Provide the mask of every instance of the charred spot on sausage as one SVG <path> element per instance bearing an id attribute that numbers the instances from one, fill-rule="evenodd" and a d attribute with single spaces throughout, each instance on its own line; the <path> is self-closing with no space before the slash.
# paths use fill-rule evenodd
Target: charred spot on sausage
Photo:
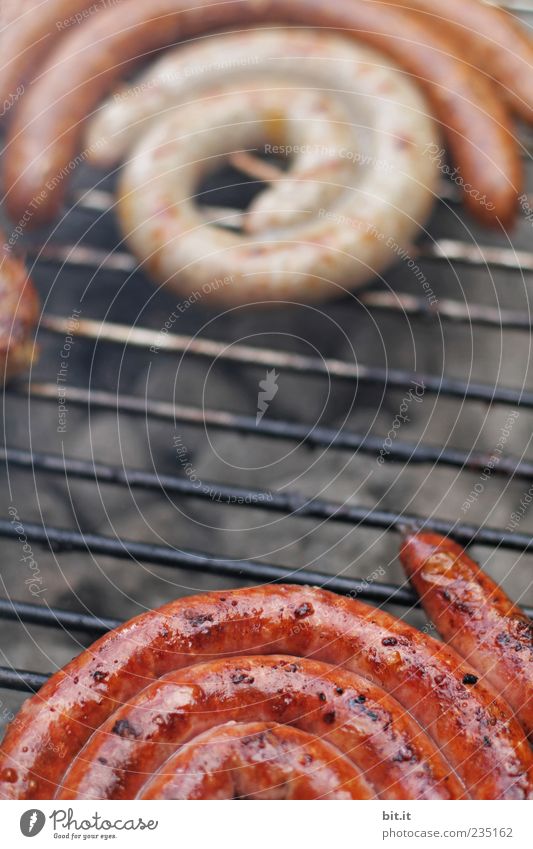
<path id="1" fill-rule="evenodd" d="M 135 729 L 127 719 L 122 719 L 116 721 L 112 729 L 112 733 L 116 734 L 121 737 L 125 739 L 137 739 L 140 737 L 140 733 Z"/>
<path id="2" fill-rule="evenodd" d="M 313 605 L 307 602 L 304 602 L 295 609 L 294 612 L 295 617 L 299 619 L 308 617 L 314 613 Z"/>

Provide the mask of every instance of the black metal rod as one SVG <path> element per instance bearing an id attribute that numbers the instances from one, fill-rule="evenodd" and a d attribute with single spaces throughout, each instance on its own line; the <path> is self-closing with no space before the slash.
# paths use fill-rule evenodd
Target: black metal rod
<path id="1" fill-rule="evenodd" d="M 287 582 L 302 585 L 319 585 L 341 594 L 357 595 L 376 601 L 410 605 L 415 597 L 409 590 L 388 584 L 370 584 L 366 581 L 342 577 L 303 568 L 293 568 L 244 559 L 240 560 L 223 558 L 197 551 L 129 540 L 26 522 L 22 519 L 15 525 L 8 520 L 0 520 L 0 536 L 18 540 L 22 531 L 28 540 L 51 548 L 56 551 L 81 551 L 124 559 L 133 559 L 163 566 L 190 570 L 196 568 L 210 574 L 261 583 L 268 582 Z M 370 510 L 364 507 L 352 507 L 353 519 L 357 516 L 362 526 L 381 529 L 403 531 L 406 527 L 430 530 L 455 539 L 464 544 L 472 543 L 526 552 L 533 552 L 533 536 L 435 519 L 425 519 L 419 516 L 379 510 Z"/>
<path id="2" fill-rule="evenodd" d="M 121 624 L 119 620 L 101 617 L 95 615 L 79 613 L 57 608 L 52 608 L 47 605 L 40 605 L 7 599 L 0 599 L 0 619 L 11 621 L 18 621 L 28 624 L 34 624 L 46 627 L 61 627 L 70 631 L 78 631 L 98 634 L 102 634 L 117 627 Z"/>
<path id="3" fill-rule="evenodd" d="M 531 332 L 533 328 L 532 317 L 528 310 L 515 310 L 500 308 L 482 304 L 475 304 L 448 299 L 439 299 L 438 303 L 431 304 L 426 297 L 380 289 L 371 289 L 358 295 L 357 300 L 367 308 L 403 314 L 430 321 L 447 321 L 460 324 L 475 325 L 503 330 L 524 331 Z"/>
<path id="4" fill-rule="evenodd" d="M 55 454 L 33 453 L 25 450 L 0 448 L 0 460 L 26 470 L 40 470 L 47 473 L 85 480 L 96 481 L 100 484 L 118 485 L 208 501 L 215 505 L 247 507 L 272 512 L 289 514 L 302 518 L 316 518 L 342 522 L 359 521 L 359 513 L 350 505 L 307 496 L 296 491 L 273 492 L 209 481 L 196 482 L 173 475 L 158 474 L 138 469 L 131 469 L 70 458 Z M 417 462 L 434 462 L 474 470 L 481 470 L 486 466 L 491 456 L 483 454 L 470 455 L 464 452 L 449 450 L 442 459 L 439 449 L 422 449 L 420 458 L 416 446 L 396 444 L 391 449 L 390 459 L 410 461 L 414 455 Z M 531 479 L 533 475 L 533 463 L 512 458 L 504 458 L 492 469 L 496 473 Z M 382 442 L 373 438 L 369 444 L 362 442 L 360 448 L 367 453 L 376 453 Z M 409 454 L 406 449 L 411 449 L 413 453 Z"/>
<path id="5" fill-rule="evenodd" d="M 259 583 L 271 582 L 275 583 L 286 582 L 301 585 L 318 585 L 340 594 L 362 597 L 375 602 L 388 602 L 410 606 L 416 602 L 416 596 L 408 588 L 400 588 L 392 584 L 378 583 L 332 575 L 312 570 L 284 567 L 272 564 L 247 560 L 226 559 L 201 552 L 127 540 L 26 522 L 21 519 L 15 527 L 9 520 L 0 520 L 0 536 L 18 539 L 22 528 L 25 538 L 34 543 L 49 547 L 56 551 L 80 551 L 123 559 L 133 559 L 144 562 L 150 562 L 161 566 L 184 569 L 198 569 L 205 573 Z"/>
<path id="6" fill-rule="evenodd" d="M 50 676 L 25 670 L 13 669 L 6 667 L 0 667 L 0 688 L 32 693 L 37 692 L 46 682 Z"/>
<path id="7" fill-rule="evenodd" d="M 383 446 L 384 437 L 362 435 L 349 431 L 319 426 L 311 428 L 307 424 L 264 418 L 258 424 L 255 417 L 221 410 L 204 409 L 152 399 L 147 399 L 95 390 L 88 390 L 82 387 L 71 387 L 68 391 L 68 401 L 70 405 L 123 413 L 198 427 L 211 427 L 222 431 L 299 442 L 311 447 L 327 447 L 335 449 L 352 451 L 361 450 L 371 454 L 378 454 Z M 490 453 L 478 452 L 465 452 L 459 449 L 442 448 L 399 441 L 395 441 L 386 459 L 390 461 L 407 461 L 411 463 L 440 463 L 454 467 L 482 470 L 490 458 Z M 30 387 L 14 383 L 4 389 L 9 394 L 25 397 L 29 391 L 32 399 L 57 402 L 57 385 L 49 383 L 33 383 Z M 493 468 L 493 473 L 529 478 L 531 465 L 528 461 L 519 461 L 512 457 L 502 458 Z"/>
<path id="8" fill-rule="evenodd" d="M 351 306 L 363 306 L 369 310 L 379 310 L 418 318 L 435 323 L 447 321 L 460 324 L 475 325 L 503 330 L 526 331 L 530 332 L 533 328 L 532 316 L 529 310 L 507 309 L 488 305 L 457 301 L 452 299 L 440 299 L 435 304 L 423 296 L 375 288 L 357 294 L 357 298 Z M 126 325 L 108 321 L 98 321 L 91 319 L 82 319 L 76 324 L 75 332 L 78 337 L 116 344 L 127 345 L 148 350 L 159 343 L 161 335 L 158 330 L 145 327 Z M 72 322 L 68 317 L 46 313 L 41 318 L 39 329 L 63 336 L 72 332 Z M 173 350 L 183 351 L 183 345 L 173 346 L 174 340 L 185 338 L 173 334 L 166 338 L 163 350 L 169 353 Z M 189 347 L 196 341 L 190 336 Z"/>
<path id="9" fill-rule="evenodd" d="M 83 335 L 101 340 L 116 341 L 136 347 L 146 348 L 147 343 L 154 345 L 163 352 L 170 352 L 207 359 L 238 363 L 245 366 L 275 369 L 304 376 L 321 376 L 333 380 L 347 380 L 355 385 L 359 382 L 379 384 L 388 390 L 418 387 L 422 392 L 467 400 L 475 400 L 490 404 L 498 403 L 533 408 L 533 392 L 521 389 L 468 381 L 404 369 L 392 369 L 341 360 L 334 358 L 325 359 L 288 352 L 239 344 L 232 345 L 200 337 L 193 338 L 176 334 L 169 334 L 158 341 L 159 335 L 153 331 L 139 328 L 128 329 L 121 325 L 113 325 L 84 320 L 79 327 Z M 31 392 L 47 390 L 57 401 L 57 386 L 53 384 L 31 384 Z M 49 330 L 63 326 L 64 320 L 51 317 L 42 321 Z M 95 397 L 109 394 L 90 389 L 90 402 L 95 404 Z M 83 390 L 79 387 L 69 387 L 69 398 Z M 122 402 L 113 394 L 113 409 L 120 408 Z"/>

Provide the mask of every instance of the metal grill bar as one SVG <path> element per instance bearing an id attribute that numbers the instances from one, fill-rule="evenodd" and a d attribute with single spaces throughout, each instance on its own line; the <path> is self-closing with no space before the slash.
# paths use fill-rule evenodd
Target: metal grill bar
<path id="1" fill-rule="evenodd" d="M 482 0 L 489 5 L 494 5 L 502 7 L 510 11 L 533 15 L 533 7 L 525 5 L 524 0 Z"/>
<path id="2" fill-rule="evenodd" d="M 107 392 L 71 387 L 68 395 L 69 404 L 114 412 L 118 411 L 164 421 L 179 422 L 192 426 L 207 426 L 230 432 L 301 442 L 314 447 L 333 447 L 345 450 L 357 450 L 361 445 L 361 437 L 356 434 L 319 427 L 309 430 L 308 426 L 290 422 L 264 419 L 257 425 L 255 418 L 223 411 L 209 410 L 183 405 L 174 405 L 167 402 L 154 400 L 145 400 L 132 396 L 118 396 Z M 12 384 L 5 391 L 23 397 L 30 391 L 32 398 L 48 401 L 57 399 L 57 386 L 53 384 L 33 384 L 29 387 Z"/>
<path id="3" fill-rule="evenodd" d="M 408 589 L 385 583 L 369 583 L 363 580 L 342 577 L 307 569 L 292 569 L 257 561 L 225 559 L 200 552 L 126 540 L 31 523 L 21 520 L 26 538 L 37 544 L 51 547 L 55 551 L 79 551 L 122 559 L 149 562 L 162 566 L 189 570 L 196 569 L 209 574 L 260 583 L 273 583 L 288 582 L 300 585 L 318 585 L 340 594 L 356 596 L 379 603 L 391 603 L 409 606 L 417 603 L 416 596 Z M 0 535 L 12 539 L 17 539 L 19 534 L 9 521 L 0 519 Z"/>
<path id="4" fill-rule="evenodd" d="M 343 594 L 357 594 L 374 601 L 411 604 L 414 596 L 408 591 L 391 585 L 375 584 L 368 586 L 366 582 L 301 568 L 294 569 L 257 561 L 228 559 L 196 551 L 134 541 L 25 522 L 21 520 L 27 539 L 58 551 L 80 551 L 123 559 L 131 559 L 179 569 L 202 569 L 205 573 L 261 583 L 268 582 L 291 582 L 297 584 L 317 584 Z M 383 510 L 372 510 L 365 507 L 350 506 L 350 521 L 353 525 L 377 529 L 402 531 L 407 527 L 434 531 L 445 536 L 450 536 L 467 545 L 473 543 L 523 552 L 533 553 L 533 537 L 528 534 L 441 520 Z M 7 520 L 0 520 L 0 536 L 17 539 L 20 532 Z M 313 517 L 311 501 L 308 516 Z"/>
<path id="5" fill-rule="evenodd" d="M 130 345 L 146 349 L 155 348 L 159 351 L 239 363 L 248 366 L 274 368 L 308 376 L 326 376 L 330 378 L 383 384 L 390 388 L 404 388 L 414 383 L 423 384 L 425 391 L 437 394 L 482 401 L 489 403 L 514 404 L 533 408 L 533 393 L 506 387 L 502 387 L 404 370 L 389 369 L 348 362 L 332 358 L 324 359 L 240 344 L 231 344 L 208 339 L 177 334 L 165 334 L 149 329 L 87 319 L 81 320 L 74 329 L 64 317 L 44 316 L 42 324 L 48 330 L 61 334 L 73 332 L 86 338 Z M 496 315 L 490 315 L 490 324 L 494 321 Z"/>
<path id="6" fill-rule="evenodd" d="M 119 412 L 198 427 L 212 427 L 223 431 L 298 442 L 310 447 L 328 447 L 340 450 L 361 451 L 376 455 L 382 448 L 384 438 L 360 435 L 356 433 L 323 427 L 310 429 L 308 425 L 279 420 L 262 420 L 258 425 L 254 417 L 215 410 L 211 410 L 128 396 L 118 396 L 107 392 L 70 387 L 68 399 L 70 405 L 114 412 Z M 430 463 L 437 462 L 453 467 L 483 469 L 491 455 L 480 452 L 467 453 L 457 449 L 418 445 L 398 441 L 394 443 L 388 459 L 392 461 L 410 461 L 416 463 Z M 57 399 L 57 386 L 53 384 L 33 384 L 29 387 L 11 385 L 7 391 L 24 398 L 29 391 L 32 398 L 48 401 Z M 514 457 L 502 458 L 493 471 L 519 477 L 528 477 L 529 461 L 518 461 Z"/>
<path id="7" fill-rule="evenodd" d="M 123 622 L 117 619 L 105 618 L 91 614 L 79 613 L 53 607 L 45 606 L 7 599 L 0 599 L 0 619 L 45 627 L 56 628 L 61 627 L 68 631 L 78 631 L 96 635 L 101 635 L 120 626 Z M 379 584 L 380 588 L 394 589 L 395 594 L 394 601 L 400 605 L 409 602 L 409 606 L 418 606 L 418 600 L 415 594 L 411 592 L 409 588 L 401 588 L 386 584 Z M 522 607 L 526 614 L 533 618 L 533 608 Z M 357 597 L 361 598 L 366 595 L 362 591 Z M 351 596 L 355 594 L 352 589 Z"/>
<path id="8" fill-rule="evenodd" d="M 0 688 L 24 692 L 33 693 L 37 692 L 46 682 L 50 676 L 25 670 L 13 669 L 6 667 L 0 667 Z"/>
<path id="9" fill-rule="evenodd" d="M 465 400 L 478 401 L 492 405 L 497 404 L 516 406 L 533 409 L 533 392 L 512 388 L 406 370 L 392 369 L 347 362 L 333 358 L 323 359 L 239 344 L 232 345 L 211 340 L 171 334 L 162 336 L 159 340 L 161 350 L 179 352 L 187 355 L 228 362 L 237 362 L 245 366 L 273 368 L 305 376 L 326 376 L 331 379 L 381 384 L 388 389 L 404 389 L 417 384 L 427 393 Z M 82 397 L 82 393 L 89 397 L 91 403 L 108 406 L 109 393 L 72 386 L 69 390 L 69 400 Z M 57 398 L 57 385 L 45 383 L 31 383 L 30 394 L 46 398 Z M 85 322 L 87 334 L 98 339 L 98 330 L 102 326 L 97 322 Z M 140 347 L 146 347 L 146 331 L 139 329 L 138 335 L 131 331 L 131 339 L 137 339 Z M 126 398 L 114 396 L 110 409 L 121 409 L 126 402 Z M 149 406 L 164 402 L 143 402 L 143 413 L 149 412 Z M 6 391 L 21 392 L 20 386 L 15 384 Z M 127 404 L 135 407 L 135 399 L 127 399 Z M 117 334 L 122 334 L 124 326 L 118 325 Z M 113 327 L 106 329 L 110 336 L 114 334 Z M 149 331 L 149 339 L 154 339 L 153 331 Z"/>
<path id="10" fill-rule="evenodd" d="M 102 633 L 121 624 L 118 620 L 102 620 L 96 617 L 77 614 L 50 608 L 44 608 L 19 602 L 11 602 L 1 601 L 0 606 L 0 617 L 55 627 L 60 622 L 71 629 L 97 632 Z M 49 679 L 49 675 L 5 667 L 0 667 L 0 688 L 32 693 L 37 691 Z M 527 615 L 533 617 L 533 611 L 529 608 L 523 608 Z M 106 621 L 110 624 L 108 629 L 106 626 Z M 417 601 L 413 596 L 413 602 Z"/>
<path id="11" fill-rule="evenodd" d="M 290 513 L 299 517 L 310 517 L 346 522 L 352 521 L 352 506 L 316 498 L 310 498 L 296 491 L 274 492 L 237 486 L 211 481 L 203 481 L 200 486 L 186 478 L 76 459 L 60 455 L 9 448 L 0 448 L 0 457 L 6 464 L 27 470 L 38 471 L 105 484 L 117 485 L 198 499 L 224 505 L 236 505 L 280 513 Z M 392 446 L 389 460 L 412 462 L 412 457 L 417 463 L 430 462 L 481 471 L 485 468 L 491 456 L 478 453 L 469 455 L 465 452 L 422 447 L 419 453 L 417 445 L 404 443 Z M 519 461 L 514 458 L 502 458 L 492 471 L 502 475 L 528 479 L 533 478 L 533 462 Z M 376 454 L 381 444 L 380 439 L 372 438 L 372 446 L 366 444 L 364 437 L 355 437 L 361 440 L 361 451 Z"/>
<path id="12" fill-rule="evenodd" d="M 533 325 L 529 311 L 509 310 L 478 304 L 469 304 L 449 299 L 439 299 L 437 303 L 432 304 L 424 297 L 386 291 L 369 291 L 358 294 L 358 301 L 368 308 L 396 312 L 415 317 L 419 317 L 429 320 L 438 320 L 497 328 L 501 330 L 528 331 L 533 330 Z"/>
<path id="13" fill-rule="evenodd" d="M 528 272 L 533 271 L 533 252 L 500 247 L 491 245 L 479 245 L 452 239 L 440 239 L 433 242 L 424 242 L 415 247 L 415 257 L 437 260 L 444 260 L 449 263 L 456 262 L 478 267 L 485 267 L 489 266 L 513 271 Z"/>
<path id="14" fill-rule="evenodd" d="M 87 632 L 95 635 L 104 633 L 117 627 L 121 624 L 119 620 L 99 617 L 92 614 L 86 614 L 55 608 L 6 599 L 0 599 L 0 620 L 15 621 L 47 627 L 60 628 L 70 631 L 76 631 Z"/>
<path id="15" fill-rule="evenodd" d="M 480 304 L 469 304 L 449 299 L 441 299 L 433 304 L 425 297 L 387 291 L 364 291 L 357 296 L 357 303 L 369 309 L 393 312 L 434 321 L 438 320 L 497 328 L 501 330 L 529 331 L 533 330 L 533 320 L 528 310 L 507 310 Z M 41 317 L 40 328 L 59 335 L 72 333 L 85 338 L 113 343 L 128 344 L 141 348 L 148 349 L 162 341 L 160 332 L 151 328 L 133 327 L 116 323 L 82 319 L 74 327 L 70 319 L 56 315 L 46 314 Z M 168 334 L 170 338 L 168 345 L 172 346 L 174 334 Z M 174 350 L 167 348 L 163 345 L 162 350 Z"/>
<path id="16" fill-rule="evenodd" d="M 486 268 L 490 266 L 523 273 L 533 272 L 533 252 L 489 245 L 478 245 L 460 240 L 441 239 L 433 242 L 424 242 L 409 249 L 409 257 L 449 263 L 460 263 L 476 267 Z M 142 270 L 142 266 L 129 252 L 114 250 L 110 252 L 93 246 L 48 244 L 39 246 L 29 246 L 28 253 L 39 260 L 84 268 L 111 271 L 129 275 Z"/>

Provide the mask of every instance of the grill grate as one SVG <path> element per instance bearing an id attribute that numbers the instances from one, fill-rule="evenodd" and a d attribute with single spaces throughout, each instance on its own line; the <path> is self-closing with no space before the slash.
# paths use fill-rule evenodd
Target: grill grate
<path id="1" fill-rule="evenodd" d="M 260 489 L 207 481 L 199 488 L 185 478 L 8 446 L 0 449 L 0 456 L 7 468 L 132 489 L 146 490 L 161 495 L 210 500 L 226 510 L 237 500 L 243 508 L 261 501 L 261 509 L 286 516 L 346 523 L 351 526 L 397 531 L 408 525 L 431 529 L 467 544 L 474 542 L 496 549 L 533 553 L 533 538 L 530 534 L 342 503 L 306 496 L 294 490 L 268 494 Z M 146 350 L 157 343 L 163 353 L 248 367 L 274 368 L 306 378 L 311 377 L 367 384 L 383 392 L 422 383 L 427 393 L 462 401 L 533 410 L 533 392 L 400 369 L 389 369 L 331 358 L 321 359 L 283 351 L 218 341 L 202 337 L 171 334 L 162 339 L 153 329 L 85 319 L 78 321 L 76 337 Z M 304 568 L 294 569 L 255 560 L 222 558 L 213 554 L 29 522 L 21 518 L 27 540 L 57 552 L 73 551 L 113 557 L 119 560 L 152 563 L 178 570 L 188 569 L 241 581 L 315 584 L 376 603 L 416 608 L 418 599 L 409 588 L 388 583 L 365 581 Z M 68 403 L 81 409 L 101 410 L 198 427 L 209 426 L 225 432 L 342 451 L 357 451 L 373 456 L 379 454 L 384 439 L 375 435 L 272 418 L 261 419 L 220 409 L 209 409 L 70 385 Z M 442 299 L 432 306 L 426 298 L 404 292 L 362 291 L 357 301 L 368 311 L 388 312 L 423 321 L 485 327 L 494 331 L 532 332 L 530 312 Z M 533 273 L 533 252 L 489 244 L 479 245 L 456 239 L 424 240 L 412 253 L 421 260 L 454 270 L 456 265 L 488 271 L 501 269 L 524 278 Z M 0 620 L 85 634 L 93 638 L 119 625 L 120 620 L 0 597 Z M 125 251 L 108 251 L 94 246 L 48 242 L 44 246 L 28 249 L 35 265 L 112 271 L 127 279 L 138 270 L 134 258 Z M 458 469 L 466 473 L 483 471 L 489 458 L 486 453 L 397 440 L 392 444 L 386 463 L 424 464 Z M 48 675 L 0 665 L 0 688 L 33 693 L 46 681 Z M 8 398 L 27 398 L 30 403 L 57 404 L 56 382 L 13 383 L 5 390 Z M 112 194 L 96 189 L 76 193 L 74 209 L 101 218 L 113 207 Z M 509 479 L 533 479 L 533 461 L 506 454 L 493 469 L 493 474 Z M 39 331 L 61 337 L 72 331 L 68 318 L 46 311 Z M 447 183 L 442 185 L 441 202 L 453 209 L 459 199 L 456 188 Z M 18 533 L 10 521 L 0 519 L 0 538 L 15 539 Z M 507 4 L 518 12 L 533 12 L 517 3 Z M 524 145 L 527 157 L 532 143 Z M 533 608 L 524 608 L 533 618 Z"/>

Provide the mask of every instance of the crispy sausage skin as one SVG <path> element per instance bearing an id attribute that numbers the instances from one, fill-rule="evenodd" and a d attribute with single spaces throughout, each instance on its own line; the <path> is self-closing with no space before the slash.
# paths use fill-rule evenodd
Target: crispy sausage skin
<path id="1" fill-rule="evenodd" d="M 483 799 L 526 798 L 532 793 L 532 755 L 527 740 L 506 703 L 483 685 L 455 652 L 390 615 L 355 600 L 344 598 L 319 589 L 280 585 L 216 593 L 178 600 L 158 610 L 146 613 L 105 636 L 51 678 L 38 694 L 26 702 L 9 728 L 0 753 L 0 792 L 7 798 L 52 798 L 68 765 L 92 735 L 121 705 L 125 705 L 156 678 L 191 665 L 225 656 L 281 653 L 311 658 L 351 669 L 392 694 L 416 719 L 437 744 L 472 796 Z"/>
<path id="2" fill-rule="evenodd" d="M 292 657 L 274 655 L 226 659 L 198 665 L 163 677 L 146 688 L 126 706 L 116 711 L 87 742 L 63 779 L 58 798 L 132 798 L 140 792 L 146 777 L 156 771 L 177 748 L 208 729 L 231 720 L 242 722 L 255 720 L 293 725 L 318 738 L 324 738 L 346 755 L 357 767 L 378 796 L 388 799 L 448 799 L 462 797 L 466 792 L 444 759 L 425 734 L 396 701 L 361 676 L 323 663 Z"/>
<path id="3" fill-rule="evenodd" d="M 295 728 L 273 723 L 231 723 L 205 732 L 180 749 L 147 784 L 139 797 L 143 799 L 192 799 L 196 800 L 247 799 L 370 799 L 375 797 L 367 783 L 347 757 L 329 743 Z"/>
<path id="4" fill-rule="evenodd" d="M 329 743 L 295 728 L 274 723 L 235 723 L 231 722 L 203 733 L 180 749 L 145 786 L 139 798 L 146 799 L 203 799 L 207 800 L 236 799 L 366 799 L 375 798 L 367 783 L 347 757 Z"/>
<path id="5" fill-rule="evenodd" d="M 401 550 L 402 563 L 428 614 L 445 640 L 449 643 L 492 684 L 511 706 L 531 739 L 533 735 L 533 623 L 507 596 L 504 592 L 464 551 L 457 543 L 436 534 L 421 533 L 407 535 Z"/>
<path id="6" fill-rule="evenodd" d="M 341 0 L 325 5 L 322 0 L 231 0 L 218 3 L 206 0 L 191 4 L 182 0 L 128 0 L 127 26 L 122 6 L 108 8 L 67 34 L 49 58 L 41 74 L 16 107 L 5 159 L 5 179 L 9 212 L 15 220 L 20 219 L 34 198 L 44 193 L 32 219 L 33 224 L 49 220 L 59 211 L 85 119 L 114 83 L 132 64 L 158 49 L 217 28 L 277 22 L 334 28 L 381 49 L 421 83 L 427 92 L 465 182 L 476 189 L 464 196 L 473 213 L 486 223 L 511 223 L 516 213 L 516 200 L 522 185 L 522 168 L 506 107 L 485 77 L 455 55 L 451 40 L 404 9 L 358 0 Z M 487 196 L 487 203 L 479 203 L 479 197 Z"/>
<path id="7" fill-rule="evenodd" d="M 34 333 L 40 314 L 40 302 L 36 291 L 28 275 L 23 261 L 9 252 L 6 247 L 3 236 L 0 232 L 0 377 L 5 380 L 30 367 L 34 359 L 36 352 L 34 341 Z"/>
<path id="8" fill-rule="evenodd" d="M 533 43 L 525 31 L 506 10 L 475 0 L 385 0 L 393 5 L 409 10 L 423 13 L 427 23 L 438 28 L 452 26 L 453 37 L 458 40 L 465 53 L 478 68 L 500 83 L 503 94 L 510 106 L 520 117 L 529 122 L 533 121 Z"/>

